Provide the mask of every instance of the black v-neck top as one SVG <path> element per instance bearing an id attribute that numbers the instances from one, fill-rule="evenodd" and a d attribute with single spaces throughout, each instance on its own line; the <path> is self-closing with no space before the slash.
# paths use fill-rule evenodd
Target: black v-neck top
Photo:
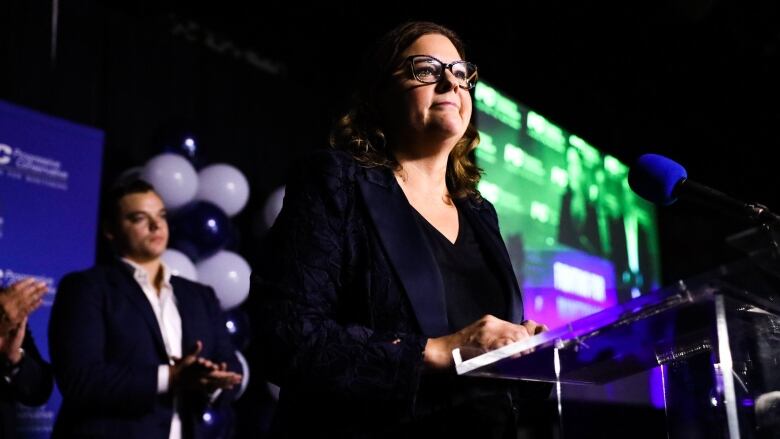
<path id="1" fill-rule="evenodd" d="M 421 380 L 415 407 L 417 419 L 407 430 L 415 432 L 409 437 L 478 437 L 488 439 L 515 437 L 516 433 L 515 418 L 509 384 L 500 380 L 458 377 L 452 373 L 426 374 Z M 506 321 L 509 314 L 509 294 L 498 273 L 495 262 L 481 246 L 473 225 L 458 208 L 459 231 L 455 243 L 451 242 L 415 210 L 415 216 L 433 253 L 443 280 L 449 329 L 453 333 L 471 324 L 488 313 Z"/>
<path id="2" fill-rule="evenodd" d="M 474 322 L 486 314 L 490 314 L 504 320 L 508 319 L 508 305 L 506 289 L 502 284 L 490 259 L 482 249 L 475 235 L 473 227 L 458 208 L 459 231 L 456 240 L 453 244 L 437 229 L 415 210 L 415 216 L 429 242 L 443 279 L 449 325 L 450 331 L 455 332 Z"/>

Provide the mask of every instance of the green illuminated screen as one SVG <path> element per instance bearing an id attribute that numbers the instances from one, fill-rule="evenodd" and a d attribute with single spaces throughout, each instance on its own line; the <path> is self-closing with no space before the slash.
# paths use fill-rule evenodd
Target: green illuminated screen
<path id="1" fill-rule="evenodd" d="M 518 280 L 523 289 L 527 317 L 544 322 L 553 327 L 630 299 L 659 286 L 660 278 L 658 240 L 654 207 L 630 191 L 627 181 L 627 166 L 614 157 L 603 153 L 580 137 L 556 125 L 543 116 L 515 102 L 481 81 L 474 91 L 476 118 L 481 140 L 476 152 L 477 163 L 485 172 L 479 187 L 482 196 L 492 202 L 497 209 L 502 233 L 510 253 Z"/>

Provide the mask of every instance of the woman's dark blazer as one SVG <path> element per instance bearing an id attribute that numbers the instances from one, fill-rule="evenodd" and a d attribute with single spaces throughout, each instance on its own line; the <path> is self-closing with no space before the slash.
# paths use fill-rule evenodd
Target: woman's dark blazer
<path id="1" fill-rule="evenodd" d="M 347 437 L 411 418 L 423 363 L 423 351 L 428 338 L 449 334 L 442 279 L 434 256 L 393 173 L 385 168 L 364 168 L 345 152 L 328 150 L 310 155 L 286 189 L 284 204 L 253 273 L 250 307 L 253 318 L 255 348 L 267 378 L 281 386 L 274 428 L 281 436 L 297 436 L 306 432 Z M 523 318 L 521 296 L 498 225 L 495 209 L 487 200 L 461 199 L 456 204 L 473 226 L 476 234 L 511 297 L 511 321 L 520 322 Z"/>

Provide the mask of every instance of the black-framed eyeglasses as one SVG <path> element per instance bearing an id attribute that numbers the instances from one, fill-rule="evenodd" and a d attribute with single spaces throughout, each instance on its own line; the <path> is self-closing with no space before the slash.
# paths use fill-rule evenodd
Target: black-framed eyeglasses
<path id="1" fill-rule="evenodd" d="M 406 58 L 410 65 L 412 73 L 415 79 L 423 83 L 436 83 L 442 80 L 444 69 L 450 70 L 453 75 L 458 86 L 469 91 L 474 88 L 478 78 L 476 65 L 469 62 L 460 60 L 446 64 L 439 60 L 431 56 L 425 55 L 413 55 Z"/>

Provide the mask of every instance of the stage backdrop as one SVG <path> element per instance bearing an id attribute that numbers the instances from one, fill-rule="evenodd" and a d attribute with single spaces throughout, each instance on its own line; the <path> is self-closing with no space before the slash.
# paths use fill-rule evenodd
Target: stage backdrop
<path id="1" fill-rule="evenodd" d="M 65 273 L 86 268 L 94 264 L 97 216 L 103 140 L 102 131 L 68 122 L 0 101 L 0 286 L 5 286 L 24 277 L 31 276 L 47 282 L 50 288 L 42 306 L 31 316 L 29 324 L 38 347 L 48 362 L 47 326 L 52 302 L 59 280 Z M 38 408 L 18 406 L 19 432 L 22 438 L 48 438 L 62 397 L 56 392 L 45 406 Z"/>

